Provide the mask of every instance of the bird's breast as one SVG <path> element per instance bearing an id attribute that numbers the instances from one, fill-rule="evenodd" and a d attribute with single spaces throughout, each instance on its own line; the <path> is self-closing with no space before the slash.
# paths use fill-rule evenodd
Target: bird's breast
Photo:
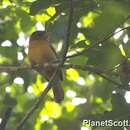
<path id="1" fill-rule="evenodd" d="M 35 63 L 38 64 L 44 64 L 44 63 L 52 61 L 56 59 L 56 56 L 52 49 L 50 47 L 48 43 L 43 43 L 36 41 L 33 42 L 32 41 L 30 45 L 29 43 L 29 49 L 28 56 L 30 61 Z"/>

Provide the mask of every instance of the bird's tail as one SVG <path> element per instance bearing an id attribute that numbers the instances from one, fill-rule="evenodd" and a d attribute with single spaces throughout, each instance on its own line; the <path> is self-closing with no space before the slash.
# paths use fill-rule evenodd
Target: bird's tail
<path id="1" fill-rule="evenodd" d="M 61 78 L 59 76 L 55 76 L 52 83 L 51 84 L 53 91 L 55 101 L 59 103 L 64 99 L 64 93 L 63 89 L 61 85 Z M 37 69 L 36 70 L 45 77 L 45 79 L 49 81 L 49 78 L 45 75 L 47 75 L 43 69 L 39 68 Z M 51 77 L 51 75 L 48 76 Z"/>
<path id="2" fill-rule="evenodd" d="M 62 87 L 60 83 L 52 84 L 55 86 L 52 87 L 55 101 L 59 103 L 64 99 L 64 92 Z"/>

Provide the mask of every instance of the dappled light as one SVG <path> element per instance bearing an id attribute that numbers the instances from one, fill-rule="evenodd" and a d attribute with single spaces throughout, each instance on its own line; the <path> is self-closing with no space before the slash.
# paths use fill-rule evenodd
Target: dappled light
<path id="1" fill-rule="evenodd" d="M 126 102 L 130 104 L 130 91 L 127 91 L 124 96 L 126 100 Z"/>
<path id="2" fill-rule="evenodd" d="M 129 126 L 127 126 L 127 122 L 130 124 L 130 0 L 55 0 L 0 0 L 0 130 L 129 130 Z M 126 125 L 119 126 L 123 121 L 126 121 Z M 97 120 L 100 124 L 100 127 L 94 124 Z M 114 121 L 120 122 L 115 127 Z M 108 120 L 109 124 L 105 124 Z"/>
<path id="3" fill-rule="evenodd" d="M 23 54 L 22 52 L 18 52 L 17 55 L 18 60 L 20 61 L 24 59 Z"/>
<path id="4" fill-rule="evenodd" d="M 128 35 L 126 34 L 123 39 L 124 44 L 128 44 L 127 43 L 129 39 Z"/>
<path id="5" fill-rule="evenodd" d="M 21 85 L 24 84 L 24 79 L 20 77 L 16 77 L 14 80 L 14 83 L 17 84 Z"/>
<path id="6" fill-rule="evenodd" d="M 79 77 L 77 81 L 78 84 L 82 86 L 85 85 L 85 81 L 83 77 Z"/>
<path id="7" fill-rule="evenodd" d="M 67 96 L 71 98 L 74 98 L 76 96 L 76 92 L 72 90 L 67 90 L 66 95 Z"/>
<path id="8" fill-rule="evenodd" d="M 113 36 L 115 38 L 113 39 L 118 39 L 122 36 L 123 32 L 124 31 L 122 31 L 118 33 Z M 115 31 L 115 33 L 121 30 L 121 28 L 117 28 Z"/>
<path id="9" fill-rule="evenodd" d="M 39 30 L 43 30 L 44 32 L 45 28 L 42 24 L 41 22 L 37 22 L 36 25 L 36 29 Z"/>
<path id="10" fill-rule="evenodd" d="M 12 46 L 12 45 L 11 41 L 7 40 L 1 43 L 2 48 L 3 47 L 8 47 Z"/>
<path id="11" fill-rule="evenodd" d="M 11 91 L 11 89 L 8 85 L 5 89 L 6 93 L 10 93 Z"/>
<path id="12" fill-rule="evenodd" d="M 76 106 L 80 104 L 83 104 L 87 102 L 87 99 L 83 98 L 76 97 L 72 99 L 72 104 Z"/>

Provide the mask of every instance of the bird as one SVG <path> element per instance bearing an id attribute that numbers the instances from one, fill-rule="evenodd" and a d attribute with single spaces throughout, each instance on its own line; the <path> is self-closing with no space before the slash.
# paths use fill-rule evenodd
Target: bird
<path id="1" fill-rule="evenodd" d="M 29 42 L 28 56 L 30 63 L 33 66 L 31 67 L 36 69 L 35 70 L 41 74 L 47 81 L 49 81 L 57 68 L 58 67 L 46 65 L 49 63 L 53 63 L 51 62 L 58 60 L 57 54 L 53 47 L 51 46 L 48 33 L 45 31 L 36 31 L 32 33 L 30 37 Z M 54 100 L 58 103 L 60 103 L 64 98 L 64 91 L 61 85 L 62 79 L 63 79 L 62 74 L 62 70 L 59 68 L 53 80 L 51 85 L 52 85 L 53 94 L 54 96 Z M 35 66 L 35 65 L 38 65 L 37 70 Z"/>

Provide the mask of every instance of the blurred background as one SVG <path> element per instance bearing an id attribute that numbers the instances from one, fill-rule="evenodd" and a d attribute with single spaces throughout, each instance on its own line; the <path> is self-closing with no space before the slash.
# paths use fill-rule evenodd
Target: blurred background
<path id="1" fill-rule="evenodd" d="M 95 74 L 94 72 L 80 69 L 72 68 L 67 69 L 63 68 L 64 76 L 64 80 L 62 83 L 65 93 L 65 99 L 60 105 L 53 101 L 53 95 L 52 91 L 49 91 L 41 106 L 32 114 L 30 119 L 25 124 L 23 130 L 95 130 L 129 130 L 129 127 L 92 127 L 89 125 L 83 125 L 82 123 L 84 119 L 97 120 L 104 120 L 108 119 L 115 120 L 130 120 L 130 93 L 129 89 L 130 71 L 130 50 L 129 52 L 130 44 L 130 30 L 129 28 L 120 32 L 106 40 L 103 39 L 111 34 L 110 33 L 118 31 L 130 25 L 130 0 L 73 0 L 74 11 L 72 25 L 71 37 L 69 49 L 67 55 L 70 56 L 79 52 L 83 52 L 81 55 L 68 58 L 66 62 L 72 64 L 79 65 L 82 67 L 86 65 L 93 68 L 97 67 L 100 72 Z M 63 41 L 66 33 L 69 10 L 69 0 L 0 0 L 0 66 L 19 66 L 28 65 L 29 63 L 27 56 L 28 50 L 28 43 L 30 34 L 37 30 L 45 30 L 49 33 L 52 45 L 56 50 L 59 55 L 61 54 Z M 47 83 L 37 72 L 27 69 L 9 72 L 5 72 L 0 68 L 0 123 L 7 118 L 6 125 L 6 130 L 14 130 L 19 121 L 23 119 L 24 115 L 32 106 L 43 90 L 44 90 Z M 89 49 L 86 49 L 100 40 L 102 41 Z M 117 83 L 122 85 L 113 84 L 110 80 L 113 80 Z M 108 77 L 110 79 L 105 80 L 102 74 Z"/>

